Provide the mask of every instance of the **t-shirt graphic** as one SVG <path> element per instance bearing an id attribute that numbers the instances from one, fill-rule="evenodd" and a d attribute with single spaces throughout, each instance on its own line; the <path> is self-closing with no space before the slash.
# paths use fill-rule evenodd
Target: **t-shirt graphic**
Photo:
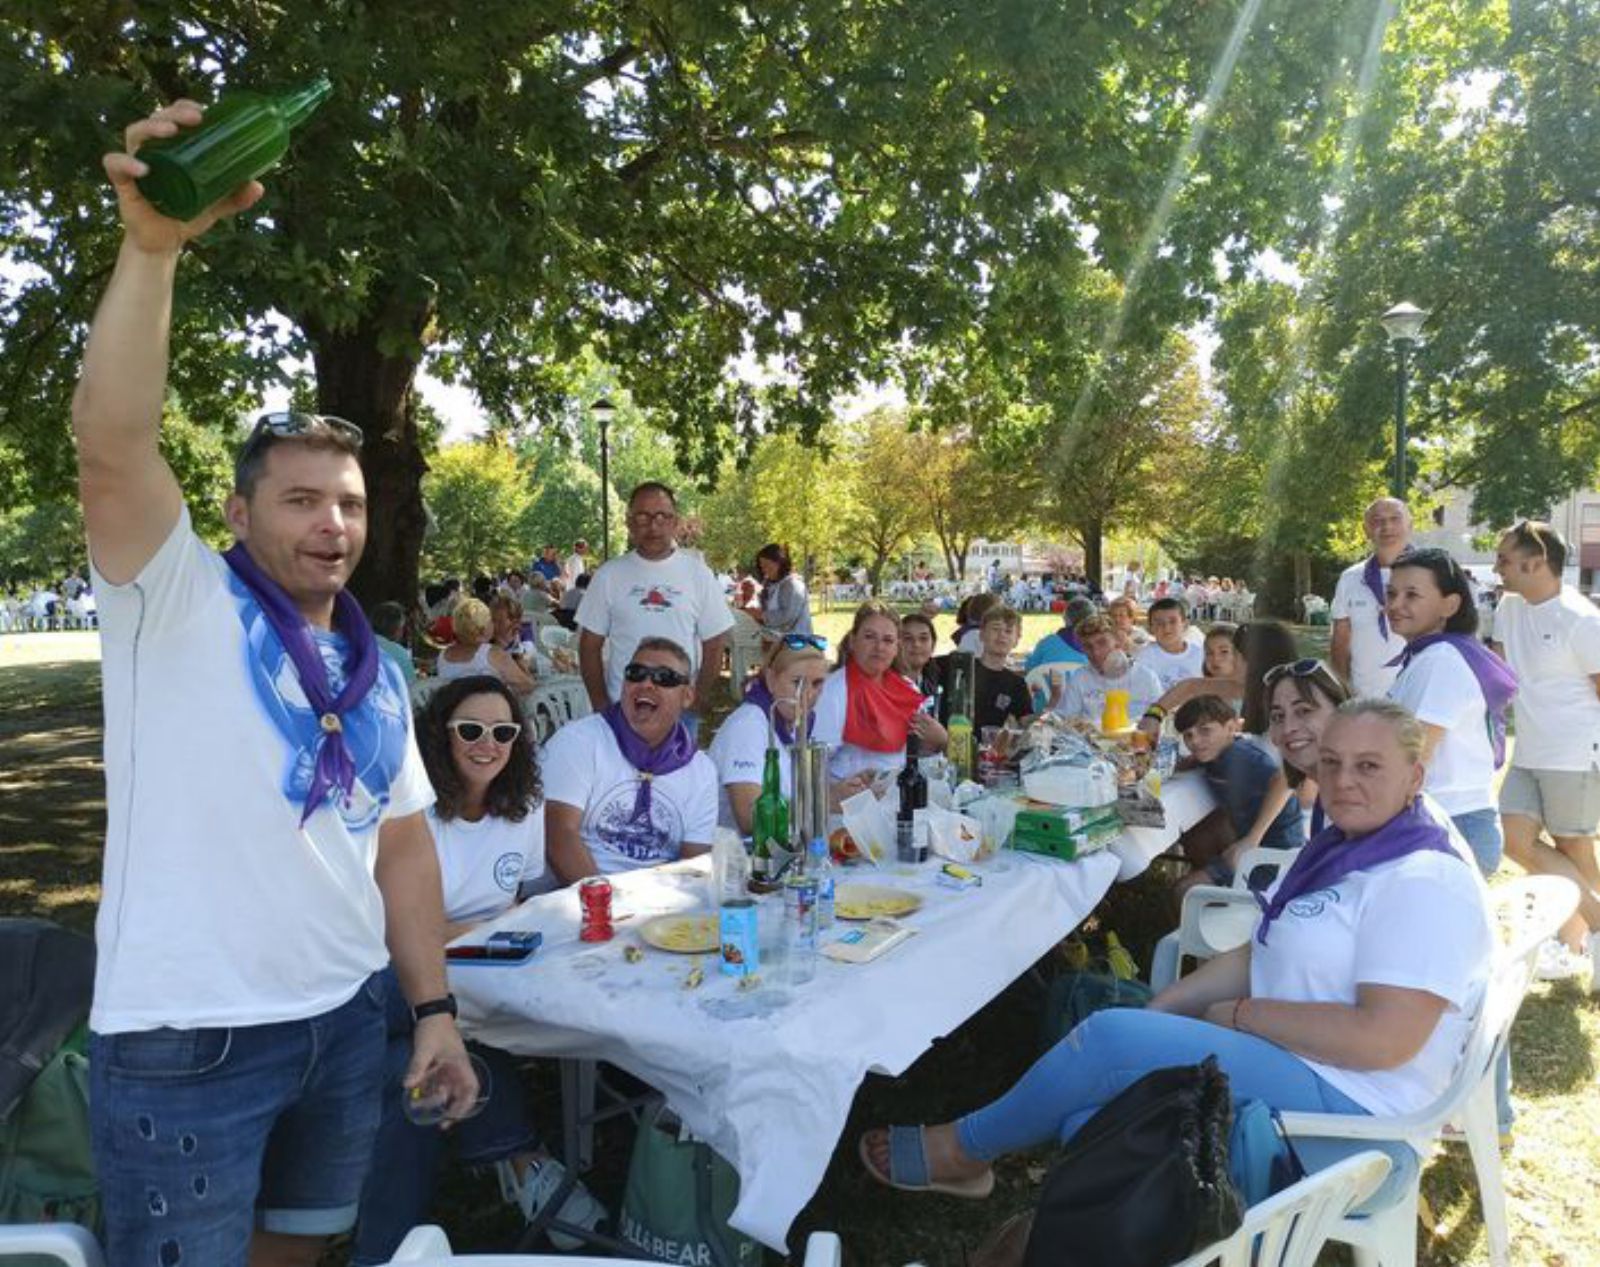
<path id="1" fill-rule="evenodd" d="M 291 660 L 255 598 L 237 577 L 229 575 L 230 589 L 246 634 L 246 671 L 257 698 L 288 747 L 281 791 L 298 813 L 311 786 L 316 745 L 321 734 L 320 719 L 307 698 Z M 398 686 L 398 668 L 383 658 L 375 684 L 361 704 L 341 717 L 345 744 L 355 766 L 356 779 L 348 802 L 335 794 L 328 803 L 335 808 L 353 834 L 375 827 L 389 798 L 391 780 L 403 765 L 406 749 L 406 693 Z M 314 631 L 316 643 L 335 693 L 344 685 L 347 641 L 340 635 Z"/>
<path id="2" fill-rule="evenodd" d="M 652 795 L 649 815 L 645 818 L 635 818 L 635 808 L 639 786 L 638 779 L 627 779 L 613 784 L 597 796 L 586 811 L 581 831 L 585 838 L 598 840 L 610 851 L 636 865 L 650 866 L 675 859 L 685 835 L 684 822 L 679 808 L 663 795 Z"/>
<path id="3" fill-rule="evenodd" d="M 676 607 L 683 597 L 682 592 L 675 587 L 667 585 L 637 585 L 630 588 L 629 597 L 639 607 L 647 610 L 666 611 Z"/>

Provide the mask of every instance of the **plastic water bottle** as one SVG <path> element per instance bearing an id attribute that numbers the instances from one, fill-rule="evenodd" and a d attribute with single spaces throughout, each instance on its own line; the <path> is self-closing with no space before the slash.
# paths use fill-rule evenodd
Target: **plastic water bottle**
<path id="1" fill-rule="evenodd" d="M 817 922 L 819 930 L 831 928 L 835 920 L 835 883 L 830 853 L 826 841 L 820 838 L 813 838 L 808 848 L 807 871 L 817 881 Z"/>
<path id="2" fill-rule="evenodd" d="M 791 873 L 784 884 L 784 940 L 786 944 L 787 982 L 792 985 L 802 985 L 814 979 L 817 948 L 817 903 L 818 887 L 814 872 Z"/>

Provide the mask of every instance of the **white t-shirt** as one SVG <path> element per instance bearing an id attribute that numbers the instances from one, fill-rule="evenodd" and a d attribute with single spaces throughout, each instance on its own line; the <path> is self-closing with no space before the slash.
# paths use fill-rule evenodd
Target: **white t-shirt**
<path id="1" fill-rule="evenodd" d="M 710 745 L 709 754 L 717 769 L 719 788 L 719 825 L 738 831 L 726 790 L 729 784 L 762 784 L 767 744 L 767 718 L 761 708 L 752 703 L 743 703 L 726 718 Z M 781 793 L 787 798 L 792 796 L 790 748 L 778 737 Z"/>
<path id="2" fill-rule="evenodd" d="M 817 700 L 812 738 L 830 745 L 829 776 L 833 781 L 843 780 L 863 771 L 874 773 L 885 770 L 897 770 L 905 765 L 905 746 L 891 752 L 878 752 L 845 742 L 843 738 L 848 698 L 847 675 L 843 669 L 835 669 L 825 680 Z"/>
<path id="3" fill-rule="evenodd" d="M 1364 560 L 1342 571 L 1336 586 L 1330 612 L 1331 620 L 1344 619 L 1350 621 L 1350 674 L 1352 691 L 1359 696 L 1383 696 L 1387 693 L 1399 670 L 1386 665 L 1404 650 L 1405 640 L 1390 629 L 1387 639 L 1380 633 L 1378 620 L 1381 604 L 1363 582 Z M 1390 568 L 1381 568 L 1382 582 L 1386 588 L 1390 575 Z"/>
<path id="4" fill-rule="evenodd" d="M 1421 722 L 1443 728 L 1445 734 L 1436 746 L 1428 766 L 1424 789 L 1452 816 L 1493 807 L 1494 755 L 1489 729 L 1487 706 L 1481 687 L 1461 653 L 1447 643 L 1435 643 L 1415 656 L 1389 689 L 1389 697 L 1412 711 Z"/>
<path id="5" fill-rule="evenodd" d="M 378 680 L 362 705 L 342 720 L 358 776 L 349 806 L 323 805 L 300 827 L 318 724 L 287 656 L 254 600 L 219 555 L 195 535 L 186 509 L 169 537 L 132 583 L 118 586 L 93 573 L 100 601 L 108 816 L 103 895 L 97 919 L 98 962 L 91 1025 L 99 1032 L 255 1025 L 317 1016 L 343 1004 L 387 961 L 383 898 L 373 878 L 380 822 L 424 811 L 434 798 L 414 742 L 407 688 L 397 664 L 380 654 Z M 343 681 L 342 638 L 320 632 L 316 638 L 336 687 Z"/>
<path id="6" fill-rule="evenodd" d="M 579 627 L 606 638 L 606 686 L 610 700 L 620 700 L 623 673 L 639 642 L 646 637 L 666 637 L 677 643 L 690 656 L 692 673 L 698 669 L 702 641 L 727 632 L 735 622 L 714 575 L 699 555 L 679 549 L 661 561 L 647 561 L 632 551 L 604 564 L 594 573 L 576 617 Z"/>
<path id="7" fill-rule="evenodd" d="M 568 556 L 563 565 L 563 579 L 569 585 L 588 569 L 588 555 L 575 552 Z"/>
<path id="8" fill-rule="evenodd" d="M 1418 1054 L 1397 1069 L 1349 1070 L 1305 1060 L 1321 1077 L 1376 1115 L 1412 1113 L 1434 1101 L 1448 1084 L 1469 1029 L 1467 1017 L 1477 1005 L 1488 979 L 1494 942 L 1485 889 L 1474 866 L 1459 857 L 1426 850 L 1368 870 L 1349 873 L 1334 886 L 1297 897 L 1270 927 L 1267 945 L 1251 942 L 1251 997 L 1297 1002 L 1356 1003 L 1359 984 L 1381 985 L 1426 991 L 1450 1004 Z"/>
<path id="9" fill-rule="evenodd" d="M 486 676 L 499 677 L 498 672 L 489 664 L 489 656 L 494 646 L 491 642 L 481 643 L 471 660 L 461 662 L 450 660 L 442 654 L 436 658 L 435 671 L 438 680 L 443 681 L 475 676 Z"/>
<path id="10" fill-rule="evenodd" d="M 1600 699 L 1590 675 L 1600 674 L 1600 610 L 1571 586 L 1563 586 L 1557 597 L 1531 605 L 1520 596 L 1508 594 L 1501 601 L 1496 620 L 1496 637 L 1519 681 L 1513 704 L 1516 736 L 1512 764 L 1524 769 L 1584 771 L 1600 767 Z"/>
<path id="11" fill-rule="evenodd" d="M 1203 643 L 1196 643 L 1186 639 L 1183 652 L 1177 654 L 1169 653 L 1153 640 L 1138 653 L 1136 663 L 1149 669 L 1157 676 L 1163 694 L 1180 681 L 1203 676 L 1204 656 Z"/>
<path id="12" fill-rule="evenodd" d="M 543 806 L 538 804 L 519 822 L 489 815 L 473 823 L 461 818 L 441 821 L 431 807 L 426 816 L 440 863 L 445 915 L 452 922 L 481 921 L 495 917 L 515 903 L 520 885 L 526 883 L 537 893 L 557 888 L 554 876 L 546 869 Z"/>
<path id="13" fill-rule="evenodd" d="M 1114 678 L 1104 677 L 1087 663 L 1066 678 L 1062 698 L 1055 711 L 1069 718 L 1082 718 L 1098 726 L 1103 716 L 1107 691 L 1120 689 L 1129 691 L 1128 717 L 1134 723 L 1163 693 L 1160 682 L 1154 671 L 1136 659 L 1121 676 Z"/>
<path id="14" fill-rule="evenodd" d="M 542 778 L 546 799 L 582 810 L 580 834 L 601 873 L 608 874 L 652 866 L 679 858 L 683 844 L 710 845 L 717 822 L 718 788 L 716 767 L 706 755 L 698 751 L 688 765 L 652 780 L 651 808 L 648 822 L 632 821 L 639 783 L 638 773 L 625 759 L 603 715 L 592 714 L 559 728 L 542 750 Z"/>

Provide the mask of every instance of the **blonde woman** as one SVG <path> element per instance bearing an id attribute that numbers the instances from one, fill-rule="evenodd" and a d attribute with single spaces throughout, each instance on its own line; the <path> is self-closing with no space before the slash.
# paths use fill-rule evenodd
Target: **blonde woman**
<path id="1" fill-rule="evenodd" d="M 493 643 L 494 619 L 488 605 L 476 598 L 465 598 L 458 603 L 451 614 L 455 640 L 441 651 L 436 664 L 436 675 L 442 680 L 489 674 L 498 677 L 516 694 L 521 695 L 533 690 L 534 678 L 516 663 L 508 652 Z"/>

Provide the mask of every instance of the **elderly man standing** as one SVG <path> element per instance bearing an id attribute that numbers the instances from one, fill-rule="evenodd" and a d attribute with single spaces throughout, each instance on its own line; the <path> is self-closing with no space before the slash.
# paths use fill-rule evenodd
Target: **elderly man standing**
<path id="1" fill-rule="evenodd" d="M 546 854 L 550 867 L 565 884 L 588 876 L 651 866 L 706 851 L 717 823 L 719 788 L 716 766 L 697 747 L 681 719 L 694 699 L 688 654 L 670 639 L 650 637 L 641 641 L 625 665 L 620 702 L 560 728 L 543 749 Z"/>
<path id="2" fill-rule="evenodd" d="M 1412 525 L 1410 514 L 1403 502 L 1387 496 L 1369 504 L 1362 520 L 1372 552 L 1365 560 L 1346 569 L 1338 579 L 1331 607 L 1332 633 L 1330 656 L 1334 668 L 1358 696 L 1385 696 L 1399 671 L 1389 663 L 1405 650 L 1405 640 L 1389 628 L 1386 611 L 1386 590 L 1391 564 L 1410 545 Z"/>
<path id="3" fill-rule="evenodd" d="M 434 799 L 414 741 L 407 689 L 345 585 L 362 554 L 368 525 L 359 428 L 341 419 L 289 412 L 262 416 L 239 453 L 225 517 L 237 543 L 220 556 L 195 533 L 177 481 L 158 449 L 175 281 L 185 244 L 262 195 L 252 181 L 187 223 L 164 217 L 138 191 L 140 144 L 199 124 L 200 107 L 180 101 L 127 128 L 126 151 L 104 157 L 124 229 L 115 269 L 90 331 L 73 410 L 80 490 L 102 623 L 108 818 L 90 1049 L 92 1137 L 113 1264 L 315 1264 L 325 1237 L 352 1227 L 378 1124 L 386 1040 L 382 969 L 392 961 L 416 1022 L 406 1086 L 439 1086 L 459 1113 L 477 1092 L 446 987 L 440 871 L 423 812 Z"/>
<path id="4" fill-rule="evenodd" d="M 598 711 L 621 699 L 624 670 L 644 638 L 667 638 L 689 654 L 691 676 L 697 673 L 695 694 L 701 702 L 709 699 L 720 672 L 723 649 L 735 619 L 714 576 L 699 554 L 678 549 L 676 541 L 679 520 L 675 496 L 666 485 L 650 481 L 635 488 L 629 498 L 627 522 L 632 550 L 602 565 L 594 574 L 578 614 L 580 668 L 592 705 Z M 691 713 L 687 720 L 692 735 L 696 725 Z"/>
<path id="5" fill-rule="evenodd" d="M 1596 856 L 1596 835 L 1600 828 L 1600 610 L 1562 579 L 1567 553 L 1566 541 L 1548 524 L 1524 520 L 1506 532 L 1498 543 L 1495 568 L 1506 590 L 1496 615 L 1495 644 L 1516 672 L 1519 686 L 1514 700 L 1515 736 L 1511 764 L 1499 795 L 1507 855 L 1531 873 L 1562 875 L 1578 886 L 1581 905 L 1560 939 L 1541 956 L 1540 974 L 1548 978 L 1591 972 L 1591 989 L 1600 993 L 1600 869 Z M 1555 845 L 1542 843 L 1541 829 L 1549 834 Z"/>

